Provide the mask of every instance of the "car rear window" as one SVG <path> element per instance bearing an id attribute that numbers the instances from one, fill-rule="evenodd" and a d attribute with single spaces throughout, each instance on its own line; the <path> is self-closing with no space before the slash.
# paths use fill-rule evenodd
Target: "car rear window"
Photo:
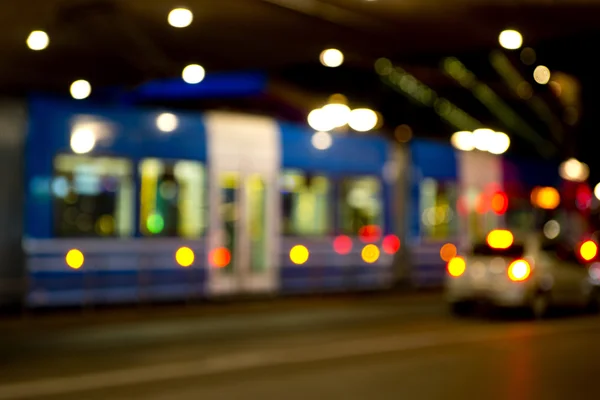
<path id="1" fill-rule="evenodd" d="M 485 243 L 481 243 L 475 245 L 473 249 L 473 255 L 482 256 L 493 256 L 516 257 L 522 257 L 524 253 L 524 245 L 515 243 L 506 249 L 496 249 L 491 247 Z"/>

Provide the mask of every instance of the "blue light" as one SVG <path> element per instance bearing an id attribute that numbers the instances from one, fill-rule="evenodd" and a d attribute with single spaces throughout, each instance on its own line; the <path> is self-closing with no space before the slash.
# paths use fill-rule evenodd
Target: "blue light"
<path id="1" fill-rule="evenodd" d="M 239 97 L 253 95 L 258 95 L 264 92 L 267 86 L 267 76 L 259 72 L 245 72 L 241 73 L 222 73 L 208 74 L 204 80 L 199 84 L 193 85 L 188 84 L 178 77 L 152 81 L 142 85 L 132 91 L 121 94 L 121 100 L 134 102 L 138 101 L 159 100 L 179 100 L 205 98 L 232 97 Z"/>

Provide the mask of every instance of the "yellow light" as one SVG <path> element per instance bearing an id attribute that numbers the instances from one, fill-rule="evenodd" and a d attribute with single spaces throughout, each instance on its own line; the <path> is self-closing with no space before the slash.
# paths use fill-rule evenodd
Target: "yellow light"
<path id="1" fill-rule="evenodd" d="M 376 245 L 372 244 L 368 244 L 362 249 L 361 256 L 363 260 L 367 263 L 374 263 L 378 260 L 380 255 L 380 251 L 378 247 Z"/>
<path id="2" fill-rule="evenodd" d="M 370 109 L 362 108 L 352 110 L 349 116 L 348 125 L 354 130 L 358 132 L 366 132 L 371 130 L 376 127 L 379 120 L 379 118 L 376 112 Z"/>
<path id="3" fill-rule="evenodd" d="M 77 100 L 81 100 L 87 98 L 91 93 L 92 88 L 89 82 L 85 80 L 77 80 L 71 84 L 70 88 L 70 92 L 72 97 Z"/>
<path id="4" fill-rule="evenodd" d="M 535 68 L 533 75 L 535 81 L 539 84 L 545 85 L 546 84 L 550 81 L 551 74 L 549 69 L 545 66 L 541 65 Z"/>
<path id="5" fill-rule="evenodd" d="M 79 128 L 74 131 L 71 136 L 70 142 L 70 146 L 73 152 L 77 154 L 84 154 L 88 153 L 94 149 L 96 142 L 96 138 L 94 133 L 91 129 L 85 128 Z"/>
<path id="6" fill-rule="evenodd" d="M 580 246 L 580 254 L 582 258 L 586 261 L 589 261 L 596 257 L 596 256 L 598 252 L 598 247 L 595 242 L 589 240 L 585 242 Z"/>
<path id="7" fill-rule="evenodd" d="M 290 251 L 290 260 L 295 264 L 299 265 L 303 264 L 308 260 L 309 256 L 309 252 L 307 248 L 305 246 L 301 245 L 295 245 Z"/>
<path id="8" fill-rule="evenodd" d="M 76 249 L 72 249 L 70 250 L 69 250 L 65 258 L 66 263 L 70 268 L 74 269 L 78 269 L 82 267 L 84 263 L 84 256 L 82 252 L 80 250 Z"/>
<path id="9" fill-rule="evenodd" d="M 517 260 L 512 262 L 509 267 L 507 271 L 509 278 L 513 281 L 517 282 L 526 280 L 530 276 L 531 272 L 531 268 L 528 262 L 524 260 Z"/>
<path id="10" fill-rule="evenodd" d="M 190 10 L 183 8 L 178 8 L 171 11 L 168 16 L 168 21 L 171 26 L 178 28 L 183 28 L 188 26 L 192 23 L 193 19 L 193 14 Z"/>
<path id="11" fill-rule="evenodd" d="M 174 114 L 168 113 L 162 113 L 157 117 L 156 121 L 156 125 L 159 130 L 166 133 L 172 132 L 177 129 L 178 123 L 178 118 Z"/>
<path id="12" fill-rule="evenodd" d="M 560 203 L 560 194 L 555 188 L 551 187 L 537 187 L 533 189 L 531 196 L 531 200 L 533 205 L 543 209 L 551 210 L 557 208 Z"/>
<path id="13" fill-rule="evenodd" d="M 466 131 L 460 131 L 454 133 L 451 138 L 451 144 L 457 149 L 463 151 L 471 151 L 475 149 L 474 140 L 472 132 Z"/>
<path id="14" fill-rule="evenodd" d="M 49 37 L 46 32 L 42 31 L 32 31 L 28 37 L 26 42 L 28 47 L 32 50 L 37 51 L 43 50 L 47 48 L 49 44 Z"/>
<path id="15" fill-rule="evenodd" d="M 185 82 L 189 84 L 197 84 L 204 80 L 206 74 L 205 69 L 201 66 L 197 64 L 190 64 L 183 69 L 182 73 L 182 77 Z"/>
<path id="16" fill-rule="evenodd" d="M 440 256 L 442 260 L 448 262 L 457 255 L 457 249 L 455 245 L 451 243 L 446 243 L 441 247 L 440 252 Z"/>
<path id="17" fill-rule="evenodd" d="M 176 251 L 175 258 L 178 264 L 183 267 L 188 267 L 192 265 L 194 263 L 195 257 L 194 251 L 187 247 L 181 247 Z"/>
<path id="18" fill-rule="evenodd" d="M 514 30 L 505 30 L 500 33 L 499 38 L 499 42 L 502 47 L 506 49 L 513 50 L 519 49 L 522 45 L 523 41 L 522 35 L 518 31 Z"/>
<path id="19" fill-rule="evenodd" d="M 513 234 L 507 230 L 492 230 L 487 236 L 486 240 L 488 244 L 491 248 L 498 249 L 507 249 L 513 244 L 514 238 Z"/>
<path id="20" fill-rule="evenodd" d="M 321 52 L 320 57 L 320 61 L 324 66 L 332 68 L 339 67 L 344 61 L 344 55 L 340 50 L 336 49 L 328 49 Z"/>
<path id="21" fill-rule="evenodd" d="M 465 272 L 466 268 L 466 264 L 465 260 L 461 257 L 454 257 L 448 262 L 447 267 L 448 274 L 454 277 L 458 277 L 460 276 Z"/>

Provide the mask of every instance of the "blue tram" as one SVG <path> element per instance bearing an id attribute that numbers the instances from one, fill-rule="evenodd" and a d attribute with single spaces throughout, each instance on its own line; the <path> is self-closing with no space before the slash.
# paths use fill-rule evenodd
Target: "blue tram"
<path id="1" fill-rule="evenodd" d="M 11 156 L 4 157 L 0 174 L 9 185 L 2 196 L 0 254 L 5 263 L 0 270 L 0 300 L 22 296 L 29 307 L 177 300 L 255 294 L 321 293 L 335 291 L 384 290 L 401 278 L 417 286 L 437 286 L 443 282 L 446 267 L 439 248 L 449 243 L 459 246 L 506 222 L 506 209 L 493 208 L 493 195 L 528 179 L 530 167 L 483 152 L 456 152 L 449 144 L 414 139 L 406 148 L 376 135 L 316 135 L 309 128 L 259 116 L 217 112 L 189 113 L 91 106 L 82 103 L 36 98 L 25 104 L 10 102 L 0 103 L 0 122 L 5 134 L 0 150 Z M 543 184 L 552 185 L 559 179 L 551 174 Z M 24 164 L 25 177 L 18 174 Z"/>

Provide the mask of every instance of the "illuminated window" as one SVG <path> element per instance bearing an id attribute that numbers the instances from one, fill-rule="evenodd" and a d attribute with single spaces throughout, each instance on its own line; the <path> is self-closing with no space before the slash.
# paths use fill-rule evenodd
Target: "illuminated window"
<path id="1" fill-rule="evenodd" d="M 458 219 L 456 209 L 457 197 L 456 188 L 456 184 L 452 182 L 440 182 L 430 178 L 423 180 L 420 185 L 420 201 L 421 231 L 423 236 L 432 239 L 446 239 L 456 235 L 458 228 Z"/>
<path id="2" fill-rule="evenodd" d="M 330 233 L 332 217 L 330 210 L 330 196 L 331 186 L 329 180 L 324 176 L 312 175 L 299 171 L 283 171 L 281 186 L 282 194 L 282 231 L 284 235 L 313 236 L 322 236 Z"/>
<path id="3" fill-rule="evenodd" d="M 156 159 L 146 159 L 141 161 L 139 168 L 141 179 L 140 204 L 140 232 L 146 236 L 186 237 L 191 238 L 202 236 L 206 226 L 205 197 L 205 169 L 201 162 L 187 161 L 166 162 Z"/>
<path id="4" fill-rule="evenodd" d="M 339 193 L 340 199 L 339 220 L 340 234 L 357 235 L 363 226 L 375 226 L 383 230 L 382 226 L 383 222 L 382 214 L 383 208 L 381 183 L 379 179 L 372 177 L 345 178 L 341 183 Z"/>
<path id="5" fill-rule="evenodd" d="M 77 155 L 58 155 L 54 161 L 55 174 L 52 183 L 52 187 L 54 210 L 54 232 L 57 237 L 119 237 L 132 235 L 134 226 L 133 203 L 132 166 L 129 161 L 117 158 L 101 157 L 92 157 Z"/>

